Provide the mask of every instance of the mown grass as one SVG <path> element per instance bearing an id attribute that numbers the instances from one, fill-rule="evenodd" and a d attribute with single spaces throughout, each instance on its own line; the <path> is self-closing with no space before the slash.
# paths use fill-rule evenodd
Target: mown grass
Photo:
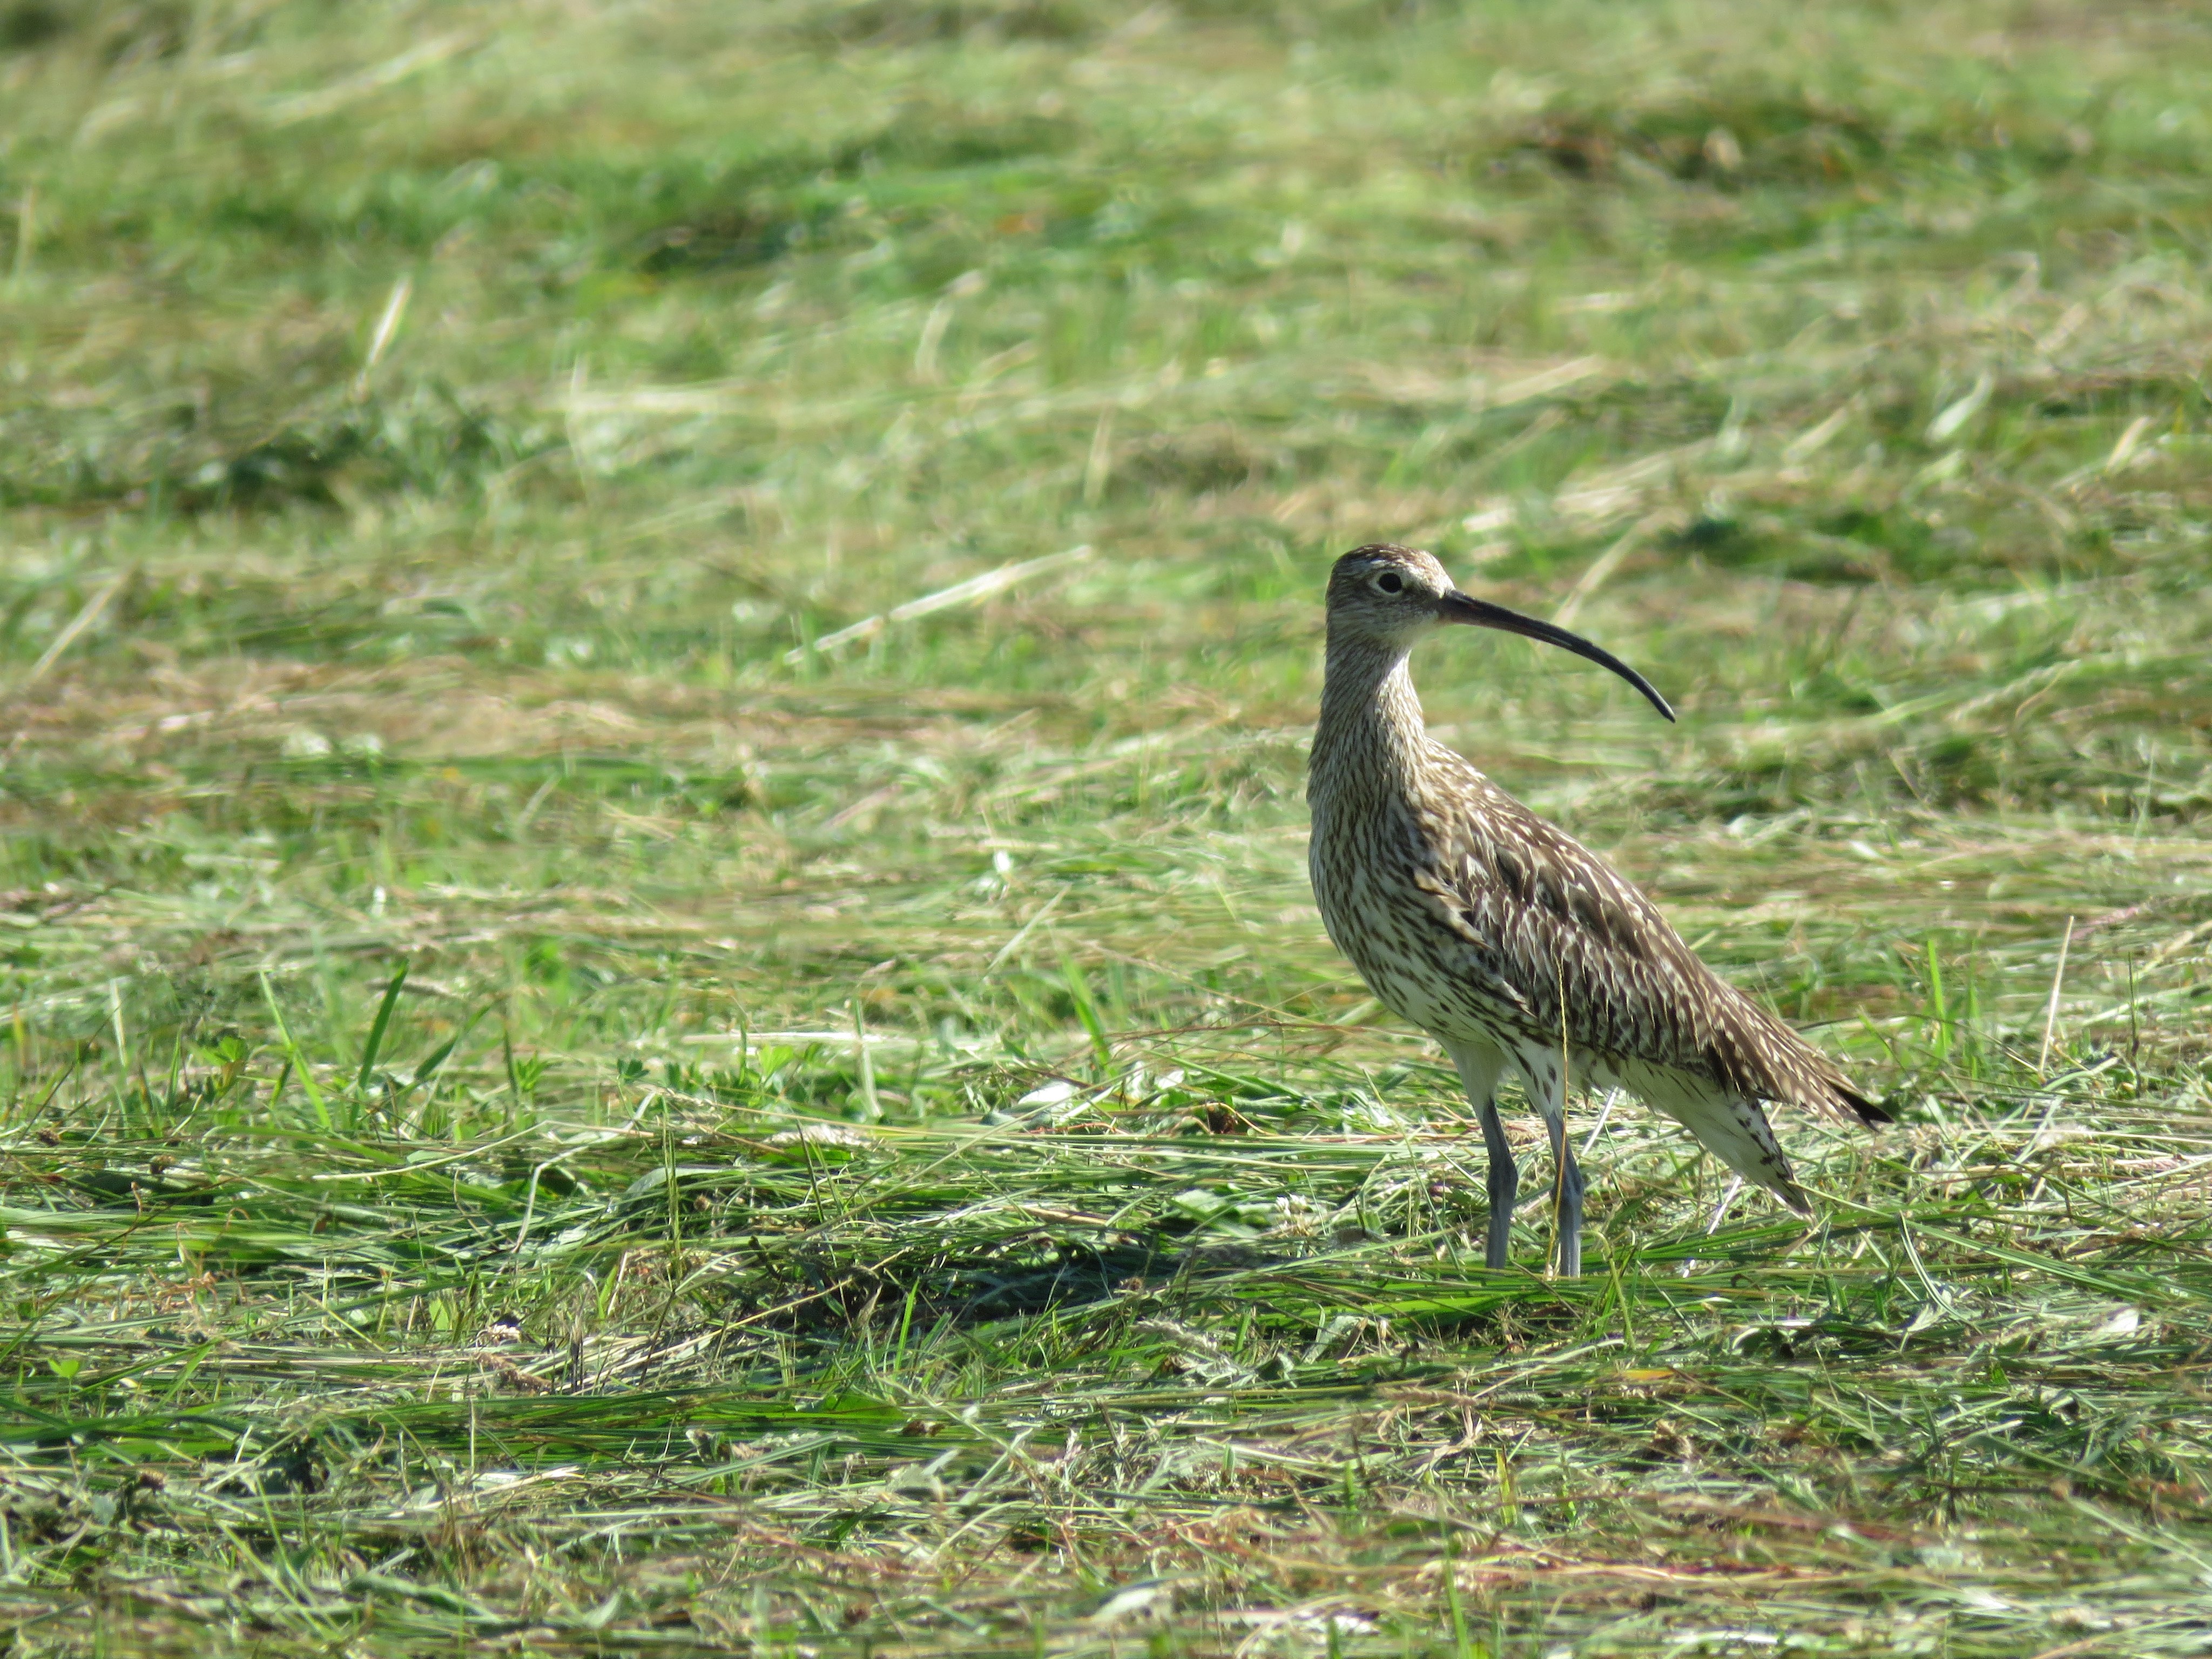
<path id="1" fill-rule="evenodd" d="M 2212 1643 L 2209 744 L 2206 19 L 2193 7 L 1430 4 L 766 0 L 747 6 L 16 3 L 2 8 L 0 697 L 5 697 L 4 1424 L 0 1600 L 13 1650 L 1478 1655 L 1756 1651 L 2171 1655 Z M 1789 1125 L 1820 1224 L 1742 1198 L 1638 1108 L 1576 1103 L 1593 1177 L 1592 1273 L 1571 1284 L 1525 1272 L 1482 1271 L 1480 1146 L 1433 1051 L 1382 1017 L 1323 939 L 1304 886 L 1300 775 L 1327 558 L 1380 536 L 1433 545 L 1470 585 L 1583 627 L 1650 673 L 1684 714 L 1674 729 L 1573 661 L 1494 639 L 1442 641 L 1421 664 L 1433 724 L 1652 888 L 1707 957 L 1842 1054 L 1902 1121 L 1875 1138 Z M 817 648 L 839 630 L 1010 564 L 1067 551 L 1019 582 Z"/>

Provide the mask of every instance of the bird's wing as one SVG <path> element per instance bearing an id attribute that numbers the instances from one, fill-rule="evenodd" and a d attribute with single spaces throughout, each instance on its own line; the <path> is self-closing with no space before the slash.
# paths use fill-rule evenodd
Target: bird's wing
<path id="1" fill-rule="evenodd" d="M 1451 785 L 1430 799 L 1451 804 L 1425 815 L 1420 837 L 1434 860 L 1419 884 L 1471 954 L 1470 969 L 1493 990 L 1508 992 L 1533 1037 L 1565 1036 L 1575 1046 L 1616 1059 L 1636 1059 L 1699 1073 L 1741 1095 L 1875 1121 L 1884 1116 L 1824 1054 L 1710 970 L 1641 892 L 1571 836 L 1540 819 L 1455 755 L 1438 748 L 1452 766 Z"/>

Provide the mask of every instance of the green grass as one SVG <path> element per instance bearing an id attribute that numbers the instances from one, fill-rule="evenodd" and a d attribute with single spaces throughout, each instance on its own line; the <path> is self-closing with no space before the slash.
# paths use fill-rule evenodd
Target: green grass
<path id="1" fill-rule="evenodd" d="M 731 6 L 10 0 L 0 7 L 1 1006 L 0 1620 L 11 1652 L 1528 1656 L 1662 1654 L 2194 1655 L 2212 1644 L 2212 849 L 2208 23 L 2200 8 L 1207 0 L 762 0 Z M 1304 884 L 1301 778 L 1328 558 L 1377 537 L 1431 545 L 1470 586 L 1582 628 L 1652 676 L 1680 726 L 1573 659 L 1490 635 L 1438 641 L 1419 664 L 1435 726 L 1650 888 L 1706 957 L 1839 1054 L 1901 1120 L 1878 1136 L 1784 1126 L 1823 1219 L 1802 1227 L 1633 1105 L 1576 1101 L 1594 1200 L 1587 1278 L 1545 1281 L 1538 1200 L 1508 1274 L 1482 1270 L 1480 1143 L 1434 1050 L 1381 1015 L 1323 938 Z M 989 593 L 813 643 L 973 577 L 1084 547 Z"/>

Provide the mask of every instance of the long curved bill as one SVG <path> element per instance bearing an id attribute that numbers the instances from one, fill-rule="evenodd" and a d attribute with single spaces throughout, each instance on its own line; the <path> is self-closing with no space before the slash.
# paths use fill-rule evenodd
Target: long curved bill
<path id="1" fill-rule="evenodd" d="M 1668 702 L 1641 674 L 1590 641 L 1552 624 L 1455 591 L 1445 595 L 1439 606 L 1443 620 L 1507 632 L 1554 645 L 1606 667 L 1636 688 L 1664 718 L 1673 722 L 1676 717 Z"/>

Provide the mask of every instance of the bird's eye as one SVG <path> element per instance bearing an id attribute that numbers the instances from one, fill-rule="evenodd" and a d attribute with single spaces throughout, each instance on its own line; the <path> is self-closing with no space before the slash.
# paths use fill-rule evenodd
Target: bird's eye
<path id="1" fill-rule="evenodd" d="M 1394 572 L 1386 571 L 1376 577 L 1376 585 L 1381 591 L 1394 594 L 1402 592 L 1404 585 L 1401 577 Z"/>

